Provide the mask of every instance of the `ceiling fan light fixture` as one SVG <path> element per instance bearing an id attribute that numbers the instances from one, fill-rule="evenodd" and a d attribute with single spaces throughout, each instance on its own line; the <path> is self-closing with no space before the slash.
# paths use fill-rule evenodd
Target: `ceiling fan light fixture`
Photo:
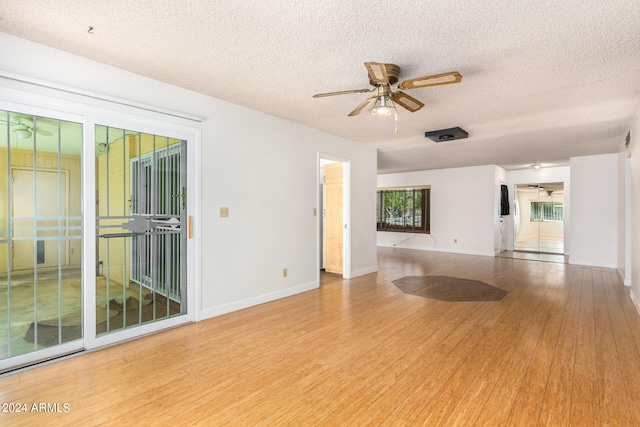
<path id="1" fill-rule="evenodd" d="M 369 110 L 372 115 L 379 116 L 388 116 L 396 113 L 396 108 L 394 103 L 390 96 L 386 94 L 384 94 L 377 97 L 375 102 L 371 109 Z"/>
<path id="2" fill-rule="evenodd" d="M 15 131 L 17 137 L 23 139 L 27 139 L 31 137 L 32 135 L 32 133 L 26 128 L 20 128 Z"/>
<path id="3" fill-rule="evenodd" d="M 369 83 L 374 87 L 370 89 L 357 89 L 315 94 L 312 98 L 319 98 L 338 95 L 373 92 L 377 90 L 377 94 L 363 101 L 352 111 L 347 115 L 350 117 L 355 116 L 368 109 L 370 114 L 378 116 L 394 116 L 397 123 L 397 105 L 413 113 L 424 107 L 423 103 L 399 90 L 404 90 L 457 83 L 461 81 L 462 75 L 456 71 L 441 74 L 419 77 L 399 82 L 400 67 L 394 64 L 373 62 L 364 62 L 369 79 Z M 454 135 L 455 139 L 460 138 Z M 371 104 L 374 104 L 370 109 Z"/>

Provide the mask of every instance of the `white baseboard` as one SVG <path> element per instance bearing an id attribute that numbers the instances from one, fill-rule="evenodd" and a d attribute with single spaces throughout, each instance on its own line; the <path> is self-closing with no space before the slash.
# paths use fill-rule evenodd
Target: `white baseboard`
<path id="1" fill-rule="evenodd" d="M 213 307 L 204 308 L 200 312 L 199 320 L 202 320 L 218 316 L 243 309 L 294 295 L 300 293 L 319 288 L 319 281 L 315 281 L 309 283 L 261 295 L 230 303 L 218 305 Z"/>
<path id="2" fill-rule="evenodd" d="M 306 284 L 300 285 L 274 292 L 253 297 L 238 301 L 206 308 L 202 309 L 199 314 L 198 321 L 214 317 L 276 300 L 294 295 L 311 290 L 319 288 L 319 282 L 315 281 Z M 378 265 L 352 271 L 351 276 L 353 278 L 368 274 L 378 272 Z"/>
<path id="3" fill-rule="evenodd" d="M 613 269 L 617 269 L 617 264 L 613 263 L 612 264 L 590 261 L 576 260 L 569 257 L 569 264 L 596 267 L 609 268 Z"/>
<path id="4" fill-rule="evenodd" d="M 617 268 L 618 275 L 625 286 L 631 286 L 631 278 L 629 277 L 625 277 L 624 273 L 623 272 L 620 268 Z"/>
<path id="5" fill-rule="evenodd" d="M 376 266 L 372 266 L 357 270 L 351 272 L 351 278 L 353 278 L 361 276 L 368 274 L 374 273 L 378 271 L 378 269 L 377 264 Z"/>
<path id="6" fill-rule="evenodd" d="M 630 292 L 630 296 L 633 303 L 639 315 L 640 315 L 640 302 L 636 296 L 635 295 L 632 288 L 632 290 Z"/>
<path id="7" fill-rule="evenodd" d="M 378 244 L 379 247 L 386 247 L 396 249 L 401 249 L 438 252 L 459 254 L 470 255 L 485 256 L 494 257 L 496 255 L 493 250 L 489 252 L 484 252 L 464 250 L 458 250 L 454 248 L 448 247 L 444 248 L 432 247 L 401 247 L 382 244 Z"/>

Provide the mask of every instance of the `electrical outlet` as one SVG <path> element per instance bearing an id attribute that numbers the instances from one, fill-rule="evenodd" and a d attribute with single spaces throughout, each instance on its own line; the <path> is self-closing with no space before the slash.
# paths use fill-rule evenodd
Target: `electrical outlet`
<path id="1" fill-rule="evenodd" d="M 220 217 L 223 218 L 229 217 L 229 208 L 227 207 L 221 207 L 220 210 Z"/>
<path id="2" fill-rule="evenodd" d="M 283 278 L 286 278 L 288 274 L 287 268 L 283 268 L 282 273 Z"/>
<path id="3" fill-rule="evenodd" d="M 454 244 L 457 244 L 458 240 L 456 237 L 454 240 Z"/>

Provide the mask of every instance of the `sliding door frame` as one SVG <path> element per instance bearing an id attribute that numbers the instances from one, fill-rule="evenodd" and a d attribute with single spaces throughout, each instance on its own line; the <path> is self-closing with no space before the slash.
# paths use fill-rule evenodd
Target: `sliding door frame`
<path id="1" fill-rule="evenodd" d="M 5 360 L 11 362 L 10 370 L 63 355 L 108 345 L 200 319 L 200 305 L 195 303 L 201 299 L 201 246 L 200 233 L 190 231 L 199 230 L 201 225 L 201 203 L 199 195 L 202 187 L 200 175 L 201 171 L 202 131 L 198 124 L 203 120 L 197 117 L 108 97 L 38 81 L 7 76 L 0 73 L 0 87 L 4 91 L 0 100 L 0 108 L 9 111 L 19 111 L 34 115 L 81 123 L 83 127 L 82 168 L 82 240 L 83 338 L 56 346 Z M 95 148 L 95 124 L 117 127 L 184 140 L 187 144 L 187 212 L 190 234 L 186 244 L 188 265 L 186 298 L 187 298 L 186 314 L 96 338 L 96 319 L 95 308 L 96 301 L 95 282 L 96 239 Z M 7 368 L 0 360 L 0 371 Z"/>
<path id="2" fill-rule="evenodd" d="M 17 368 L 50 359 L 77 352 L 84 349 L 84 343 L 82 338 L 80 338 L 37 350 L 0 360 L 0 372 Z M 35 105 L 19 103 L 5 98 L 0 99 L 0 110 L 15 112 L 34 116 L 51 118 L 57 120 L 83 124 L 83 119 L 82 115 L 64 112 L 56 109 L 51 109 Z M 9 281 L 11 277 L 12 263 L 9 259 L 7 265 L 7 275 Z M 8 225 L 5 235 L 8 240 L 11 240 L 12 226 Z M 29 169 L 36 171 L 40 169 L 35 164 L 35 168 Z M 8 170 L 21 169 L 25 169 L 21 167 L 14 168 L 12 167 Z M 9 325 L 0 325 L 1 328 Z M 81 265 L 83 271 L 85 266 Z M 84 276 L 84 270 L 81 274 Z"/>
<path id="3" fill-rule="evenodd" d="M 197 132 L 187 132 L 163 123 L 159 123 L 146 120 L 134 120 L 95 115 L 86 115 L 85 122 L 84 168 L 83 174 L 85 187 L 92 190 L 85 193 L 83 217 L 85 225 L 85 245 L 83 253 L 85 269 L 84 273 L 85 289 L 85 307 L 96 307 L 97 296 L 95 287 L 96 279 L 96 269 L 87 268 L 96 263 L 96 243 L 97 239 L 95 223 L 96 219 L 96 202 L 95 191 L 96 185 L 95 162 L 95 129 L 96 125 L 106 126 L 123 129 L 184 140 L 187 144 L 187 195 L 193 195 L 197 194 L 195 190 L 194 157 L 190 149 L 196 143 Z M 169 328 L 195 321 L 197 317 L 195 312 L 196 308 L 196 301 L 194 268 L 187 268 L 186 313 L 181 315 L 136 326 L 135 328 L 126 328 L 99 336 L 96 333 L 96 310 L 85 310 L 85 345 L 88 350 L 128 340 Z M 195 239 L 187 239 L 187 264 L 195 263 Z M 194 197 L 187 197 L 186 216 L 193 216 L 196 207 Z"/>
<path id="4" fill-rule="evenodd" d="M 531 189 L 532 185 L 538 187 L 548 185 L 555 185 L 562 184 L 564 193 L 565 182 L 561 181 L 554 182 L 543 182 L 516 184 L 513 185 L 514 204 L 518 206 L 513 219 L 513 250 L 516 252 L 521 252 L 538 254 L 561 255 L 566 255 L 566 234 L 565 223 L 563 219 L 562 234 L 562 252 L 550 250 L 543 250 L 541 247 L 541 227 L 543 223 L 542 221 L 536 222 L 537 234 L 537 248 L 534 250 L 530 248 L 517 248 L 517 232 L 519 228 L 526 219 L 522 217 L 523 208 L 519 203 L 519 187 L 523 188 L 527 187 Z M 540 190 L 535 189 L 537 202 L 544 202 L 548 200 L 540 199 Z M 566 216 L 566 199 L 563 194 L 563 211 Z"/>

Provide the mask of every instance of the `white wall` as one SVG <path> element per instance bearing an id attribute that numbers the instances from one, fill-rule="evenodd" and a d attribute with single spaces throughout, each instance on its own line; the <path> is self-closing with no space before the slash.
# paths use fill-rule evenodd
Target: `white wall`
<path id="1" fill-rule="evenodd" d="M 318 222 L 322 217 L 311 214 L 318 203 L 318 152 L 351 160 L 351 214 L 352 218 L 351 237 L 352 246 L 351 271 L 347 275 L 352 277 L 376 271 L 375 234 L 375 198 L 376 150 L 289 122 L 245 109 L 241 116 L 231 115 L 224 120 L 224 129 L 215 129 L 215 143 L 203 148 L 203 159 L 207 159 L 207 167 L 203 172 L 204 181 L 209 183 L 203 194 L 203 214 L 211 213 L 210 222 L 204 224 L 203 232 L 209 237 L 203 243 L 203 281 L 217 279 L 217 285 L 208 287 L 203 283 L 203 307 L 208 307 L 207 313 L 216 314 L 282 296 L 292 290 L 301 291 L 318 285 Z M 216 214 L 220 206 L 230 207 L 230 218 L 218 218 Z M 282 279 L 282 268 L 288 268 L 288 278 Z"/>
<path id="2" fill-rule="evenodd" d="M 377 232 L 377 245 L 450 252 L 492 255 L 498 246 L 499 228 L 499 182 L 506 180 L 510 191 L 510 201 L 513 207 L 515 185 L 564 182 L 564 230 L 565 254 L 569 255 L 569 263 L 616 268 L 618 263 L 619 230 L 618 199 L 618 171 L 619 153 L 571 158 L 569 166 L 562 167 L 521 170 L 505 172 L 493 165 L 486 166 L 378 175 L 378 187 L 431 185 L 431 234 Z M 510 215 L 503 218 L 507 226 L 509 249 L 513 249 L 513 208 Z M 634 164 L 634 180 L 637 180 L 639 167 Z M 638 261 L 634 252 L 634 265 Z M 636 197 L 638 189 L 634 187 Z"/>
<path id="3" fill-rule="evenodd" d="M 352 252 L 350 276 L 376 271 L 375 198 L 377 158 L 376 149 L 297 124 L 53 49 L 0 33 L 0 68 L 2 72 L 148 105 L 203 117 L 205 121 L 191 125 L 201 131 L 200 157 L 197 161 L 197 175 L 202 184 L 200 199 L 200 229 L 195 230 L 201 249 L 201 259 L 199 288 L 201 317 L 208 317 L 299 292 L 318 286 L 318 216 L 312 216 L 318 200 L 318 152 L 351 160 L 351 215 L 354 220 L 351 229 Z M 103 108 L 119 115 L 123 113 L 157 117 L 153 114 L 106 102 L 0 79 L 0 89 L 32 92 L 38 96 L 47 95 L 52 108 Z M 229 218 L 219 218 L 219 207 L 229 207 Z M 282 268 L 288 268 L 288 278 L 282 278 Z"/>
<path id="4" fill-rule="evenodd" d="M 619 154 L 614 154 L 570 158 L 572 188 L 571 192 L 572 224 L 570 231 L 572 245 L 571 250 L 570 263 L 575 264 L 600 266 L 613 268 L 617 268 L 618 254 L 618 169 Z"/>
<path id="5" fill-rule="evenodd" d="M 499 181 L 501 175 L 495 165 L 378 175 L 378 188 L 389 187 L 431 185 L 431 234 L 404 233 L 398 232 L 377 232 L 377 242 L 379 246 L 385 246 L 494 256 L 494 250 L 496 227 L 499 221 L 496 215 L 499 214 Z"/>
<path id="6" fill-rule="evenodd" d="M 633 181 L 637 182 L 637 178 L 634 173 L 632 152 L 633 144 L 630 143 L 622 148 L 619 158 L 619 168 L 618 181 L 619 185 L 618 198 L 618 204 L 620 208 L 618 212 L 618 219 L 619 223 L 618 232 L 618 271 L 621 278 L 626 286 L 630 286 L 632 282 L 632 265 L 633 259 L 632 255 L 633 237 L 632 233 L 633 221 L 633 188 L 638 186 Z"/>
<path id="7" fill-rule="evenodd" d="M 631 170 L 631 153 L 625 147 L 620 154 L 619 159 L 618 182 L 618 206 L 620 207 L 618 211 L 618 271 L 621 278 L 626 286 L 631 286 L 631 223 L 632 219 L 631 212 L 631 185 L 632 181 Z"/>
<path id="8" fill-rule="evenodd" d="M 631 230 L 626 230 L 625 214 L 619 215 L 619 229 L 618 236 L 624 236 L 624 239 L 618 239 L 618 250 L 623 253 L 618 259 L 618 267 L 624 277 L 626 284 L 631 286 L 631 298 L 640 314 L 640 222 L 637 217 L 640 212 L 640 110 L 635 118 L 631 127 L 631 141 L 628 148 L 621 148 L 618 166 L 623 169 L 619 174 L 619 182 L 625 183 L 624 176 L 626 172 L 626 163 L 628 158 L 631 167 L 630 180 L 631 185 L 630 192 Z M 626 265 L 626 258 L 629 257 L 630 269 Z M 621 200 L 627 199 L 623 194 L 617 198 Z M 628 238 L 631 245 L 626 244 Z M 621 193 L 626 193 L 626 189 Z M 631 254 L 627 253 L 630 249 Z"/>

